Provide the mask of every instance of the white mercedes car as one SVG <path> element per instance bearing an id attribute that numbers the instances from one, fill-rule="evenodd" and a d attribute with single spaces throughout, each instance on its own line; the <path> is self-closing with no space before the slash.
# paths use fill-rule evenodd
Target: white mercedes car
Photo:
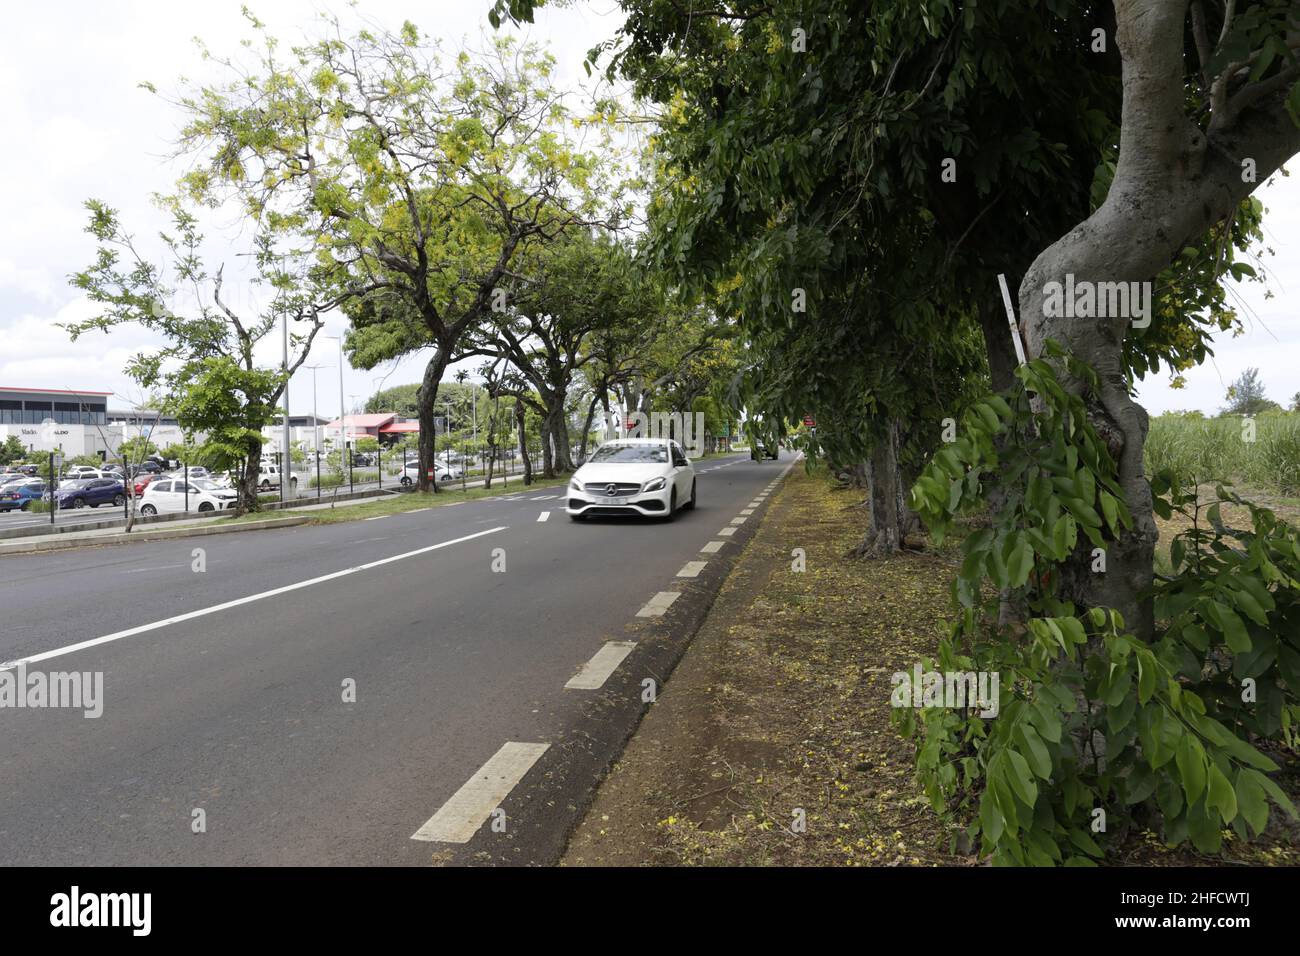
<path id="1" fill-rule="evenodd" d="M 693 466 L 678 443 L 672 440 L 639 438 L 610 441 L 597 448 L 588 462 L 576 471 L 568 486 L 566 512 L 575 521 L 598 515 L 626 516 L 631 515 L 652 516 L 672 520 L 679 509 L 690 509 L 696 505 L 696 478 Z"/>

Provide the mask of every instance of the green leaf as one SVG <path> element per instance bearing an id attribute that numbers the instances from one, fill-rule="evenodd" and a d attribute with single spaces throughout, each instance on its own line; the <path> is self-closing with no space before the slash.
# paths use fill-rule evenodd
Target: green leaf
<path id="1" fill-rule="evenodd" d="M 1251 770 L 1244 768 L 1237 772 L 1236 795 L 1237 803 L 1242 816 L 1256 836 L 1263 831 L 1267 823 L 1269 812 L 1264 788 L 1250 776 Z"/>
<path id="2" fill-rule="evenodd" d="M 1016 735 L 1018 740 L 1024 747 L 1026 757 L 1035 775 L 1044 780 L 1050 778 L 1052 770 L 1052 762 L 1048 750 L 1038 733 L 1032 725 L 1023 719 L 1016 727 Z"/>
<path id="3" fill-rule="evenodd" d="M 1236 795 L 1232 786 L 1226 777 L 1215 764 L 1211 763 L 1208 768 L 1207 781 L 1207 792 L 1206 805 L 1219 810 L 1224 823 L 1230 823 L 1237 814 L 1237 804 Z"/>
<path id="4" fill-rule="evenodd" d="M 1011 587 L 1016 588 L 1024 586 L 1033 568 L 1034 558 L 1033 550 L 1023 535 L 1016 534 L 1006 563 Z"/>
<path id="5" fill-rule="evenodd" d="M 1033 807 L 1037 799 L 1037 786 L 1033 779 L 1033 775 L 1025 758 L 1017 750 L 1009 749 L 1006 752 L 1010 765 L 1006 773 L 1006 781 L 1020 799 L 1027 805 Z"/>
<path id="6" fill-rule="evenodd" d="M 1184 733 L 1181 737 L 1175 752 L 1175 758 L 1189 805 L 1195 803 L 1204 791 L 1206 783 L 1206 757 L 1202 745 L 1193 733 Z"/>

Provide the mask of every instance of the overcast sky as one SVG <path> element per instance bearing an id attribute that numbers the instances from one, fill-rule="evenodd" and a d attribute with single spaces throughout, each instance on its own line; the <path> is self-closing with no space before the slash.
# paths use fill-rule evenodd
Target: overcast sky
<path id="1" fill-rule="evenodd" d="M 180 119 L 173 109 L 137 85 L 150 80 L 161 90 L 175 89 L 178 76 L 202 79 L 207 75 L 191 39 L 200 35 L 214 52 L 235 51 L 248 32 L 238 0 L 206 0 L 202 5 L 154 0 L 69 1 L 57 4 L 28 3 L 8 7 L 0 60 L 0 102 L 6 104 L 4 148 L 0 156 L 0 386 L 109 390 L 131 398 L 139 393 L 122 371 L 130 355 L 151 343 L 146 332 L 125 329 L 72 342 L 56 324 L 89 316 L 91 306 L 68 285 L 67 276 L 91 263 L 94 243 L 84 232 L 83 200 L 93 196 L 119 209 L 132 232 L 145 239 L 164 225 L 149 196 L 170 190 L 182 167 L 167 157 Z M 1259 367 L 1270 396 L 1285 404 L 1300 388 L 1300 325 L 1290 296 L 1300 293 L 1300 177 L 1278 178 L 1261 192 L 1270 213 L 1264 222 L 1275 256 L 1265 260 L 1275 297 L 1266 301 L 1258 285 L 1239 286 L 1248 332 L 1219 342 L 1215 360 L 1188 374 L 1188 388 L 1172 392 L 1162 378 L 1143 384 L 1141 400 L 1154 413 L 1173 408 L 1218 409 L 1228 383 L 1249 366 Z M 565 9 L 543 10 L 528 35 L 547 44 L 559 60 L 561 82 L 576 88 L 584 75 L 580 63 L 588 48 L 612 35 L 620 16 L 612 0 L 593 0 Z M 476 44 L 485 31 L 488 0 L 365 0 L 366 19 L 395 29 L 408 18 L 449 49 Z M 314 18 L 328 8 L 350 23 L 361 16 L 344 4 L 277 0 L 248 5 L 282 37 L 293 41 L 312 29 Z M 345 405 L 363 401 L 384 378 L 389 385 L 418 381 L 426 356 L 412 356 L 397 366 L 367 371 L 345 369 Z M 326 416 L 338 412 L 337 345 L 319 341 L 309 362 L 329 365 L 319 371 L 319 411 Z M 311 411 L 311 372 L 296 375 L 290 394 L 295 415 Z M 236 264 L 246 245 L 235 241 L 216 250 Z M 342 320 L 335 315 L 322 334 L 340 335 Z M 267 360 L 278 360 L 278 343 L 267 343 Z"/>

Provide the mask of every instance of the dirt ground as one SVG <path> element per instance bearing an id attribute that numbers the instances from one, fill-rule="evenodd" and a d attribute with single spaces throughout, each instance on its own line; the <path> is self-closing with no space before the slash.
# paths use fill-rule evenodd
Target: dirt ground
<path id="1" fill-rule="evenodd" d="M 909 553 L 885 562 L 847 559 L 865 524 L 860 492 L 835 490 L 824 477 L 795 469 L 773 498 L 763 523 L 725 584 L 699 633 L 572 836 L 562 865 L 974 866 L 981 861 L 958 850 L 959 827 L 945 825 L 930 809 L 913 778 L 913 745 L 898 736 L 889 723 L 890 675 L 934 654 L 949 608 L 949 583 L 956 570 L 956 551 Z M 1136 833 L 1112 862 L 1150 865 L 1300 862 L 1300 827 L 1276 819 L 1261 840 L 1244 847 L 1229 834 L 1221 857 L 1207 859 L 1187 846 L 1171 851 L 1153 833 Z M 1294 762 L 1278 781 L 1288 792 L 1300 790 Z M 806 571 L 793 571 L 796 548 L 803 548 Z"/>

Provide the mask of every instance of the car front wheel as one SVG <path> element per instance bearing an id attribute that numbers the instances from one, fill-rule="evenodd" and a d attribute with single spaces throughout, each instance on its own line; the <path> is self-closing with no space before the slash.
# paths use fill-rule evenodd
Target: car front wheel
<path id="1" fill-rule="evenodd" d="M 153 516 L 158 513 L 157 508 L 151 504 L 145 504 L 140 509 L 140 513 L 144 516 Z"/>
<path id="2" fill-rule="evenodd" d="M 113 498 L 113 505 L 116 507 L 120 507 L 124 505 L 125 499 L 123 495 L 119 494 Z"/>
<path id="3" fill-rule="evenodd" d="M 78 510 L 83 509 L 87 506 L 87 502 L 82 498 L 76 498 L 73 502 L 73 508 Z"/>

